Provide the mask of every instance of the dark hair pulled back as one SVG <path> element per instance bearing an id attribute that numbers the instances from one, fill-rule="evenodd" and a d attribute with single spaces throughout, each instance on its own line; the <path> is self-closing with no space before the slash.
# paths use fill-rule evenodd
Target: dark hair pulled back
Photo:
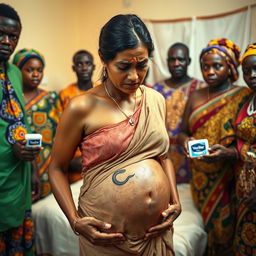
<path id="1" fill-rule="evenodd" d="M 125 15 L 117 15 L 113 17 L 102 27 L 99 39 L 99 52 L 103 61 L 107 63 L 109 61 L 113 60 L 118 52 L 128 49 L 132 49 L 141 44 L 147 47 L 149 56 L 151 57 L 154 49 L 154 45 L 149 32 L 146 26 L 143 22 L 137 15 L 131 14 Z"/>

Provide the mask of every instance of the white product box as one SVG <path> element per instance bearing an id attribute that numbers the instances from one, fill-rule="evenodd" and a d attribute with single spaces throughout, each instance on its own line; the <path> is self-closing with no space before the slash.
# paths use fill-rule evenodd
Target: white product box
<path id="1" fill-rule="evenodd" d="M 26 145 L 26 146 L 31 147 L 41 147 L 42 143 L 42 135 L 40 134 L 25 134 L 25 138 L 27 142 Z"/>
<path id="2" fill-rule="evenodd" d="M 208 141 L 207 139 L 199 139 L 201 140 L 196 140 L 188 141 L 188 145 L 189 153 L 190 157 L 194 158 L 195 157 L 200 157 L 204 155 L 208 155 L 209 153 L 208 148 L 209 150 L 209 146 Z"/>

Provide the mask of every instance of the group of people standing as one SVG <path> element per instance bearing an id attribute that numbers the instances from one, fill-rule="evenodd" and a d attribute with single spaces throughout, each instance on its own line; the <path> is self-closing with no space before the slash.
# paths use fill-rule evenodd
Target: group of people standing
<path id="1" fill-rule="evenodd" d="M 254 111 L 256 86 L 256 44 L 249 45 L 240 59 L 240 48 L 230 40 L 223 38 L 211 40 L 200 54 L 200 65 L 204 81 L 204 83 L 192 78 L 187 75 L 187 68 L 191 61 L 187 46 L 181 43 L 175 43 L 168 50 L 167 62 L 171 77 L 163 81 L 158 82 L 152 86 L 165 97 L 167 108 L 167 124 L 170 140 L 169 154 L 175 168 L 177 182 L 190 182 L 193 199 L 203 218 L 208 239 L 205 255 L 256 255 L 256 179 L 255 124 L 254 120 L 256 111 Z M 191 158 L 188 151 L 188 140 L 207 139 L 210 145 L 209 154 L 199 158 Z M 241 62 L 244 79 L 248 87 L 232 85 L 238 78 L 238 67 Z"/>
<path id="2" fill-rule="evenodd" d="M 159 256 L 174 255 L 172 239 L 173 222 L 182 211 L 175 182 L 190 182 L 194 202 L 201 213 L 208 236 L 206 255 L 256 255 L 256 175 L 255 171 L 256 157 L 255 140 L 256 136 L 256 45 L 249 45 L 241 59 L 239 47 L 227 39 L 214 39 L 201 51 L 200 62 L 204 82 L 189 76 L 186 70 L 191 61 L 188 47 L 182 43 L 175 43 L 168 49 L 167 64 L 172 77 L 152 85 L 153 89 L 143 85 L 147 74 L 154 47 L 150 34 L 142 20 L 137 15 L 118 15 L 110 19 L 102 28 L 99 39 L 99 56 L 103 66 L 100 84 L 94 87 L 91 79 L 95 67 L 92 55 L 84 49 L 74 54 L 72 70 L 77 74 L 77 81 L 58 93 L 44 90 L 39 87 L 46 63 L 42 54 L 34 49 L 21 49 L 14 56 L 12 65 L 7 61 L 15 50 L 22 28 L 20 18 L 16 11 L 8 5 L 0 3 L 0 78 L 2 86 L 0 93 L 0 132 L 2 140 L 0 147 L 0 255 L 33 255 L 33 223 L 30 204 L 48 195 L 52 192 L 68 220 L 75 234 L 79 235 L 81 255 L 97 256 L 101 255 L 122 256 L 130 255 Z M 196 139 L 209 139 L 209 155 L 191 159 L 188 154 L 187 141 Z M 24 137 L 26 133 L 42 133 L 42 147 L 28 148 Z M 69 184 L 82 177 L 83 181 L 77 209 L 74 203 Z M 237 68 L 241 61 L 245 81 L 249 88 L 232 85 L 238 78 Z"/>

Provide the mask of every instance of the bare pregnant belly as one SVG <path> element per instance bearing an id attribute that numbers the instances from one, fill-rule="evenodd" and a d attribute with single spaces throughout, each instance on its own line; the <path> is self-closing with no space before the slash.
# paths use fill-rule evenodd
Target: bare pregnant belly
<path id="1" fill-rule="evenodd" d="M 168 206 L 170 199 L 170 187 L 169 182 L 160 164 L 156 161 L 152 159 L 149 159 L 127 166 L 116 171 L 104 181 L 100 185 L 94 192 L 98 194 L 97 198 L 94 202 L 94 209 L 96 209 L 94 217 L 95 217 L 112 224 L 111 232 L 121 232 L 131 239 L 135 239 L 142 238 L 150 227 L 155 225 L 161 222 L 161 214 Z"/>

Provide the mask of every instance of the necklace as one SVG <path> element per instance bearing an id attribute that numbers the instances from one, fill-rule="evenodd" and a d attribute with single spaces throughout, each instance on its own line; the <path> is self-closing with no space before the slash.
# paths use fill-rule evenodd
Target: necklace
<path id="1" fill-rule="evenodd" d="M 251 116 L 252 115 L 256 113 L 256 109 L 254 108 L 254 104 L 255 94 L 250 101 L 247 108 L 247 114 Z"/>
<path id="2" fill-rule="evenodd" d="M 104 87 L 107 94 L 110 99 L 115 103 L 118 108 L 128 120 L 129 124 L 132 126 L 134 126 L 135 122 L 134 118 L 133 120 L 133 115 L 129 116 L 123 111 L 117 102 L 110 94 L 107 88 L 106 83 L 104 83 Z M 136 105 L 136 96 L 135 94 L 135 100 L 134 111 L 135 113 Z"/>

